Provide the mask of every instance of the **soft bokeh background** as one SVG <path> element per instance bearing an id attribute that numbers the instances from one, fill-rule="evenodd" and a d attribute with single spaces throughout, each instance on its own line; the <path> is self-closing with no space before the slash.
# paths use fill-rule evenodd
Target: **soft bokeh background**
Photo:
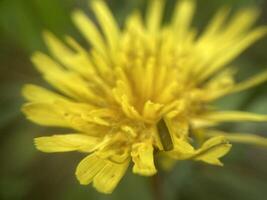
<path id="1" fill-rule="evenodd" d="M 71 22 L 69 13 L 75 8 L 81 8 L 90 14 L 86 0 L 0 0 L 0 200 L 62 200 L 85 199 L 100 200 L 105 199 L 118 200 L 153 199 L 153 193 L 151 187 L 151 181 L 147 178 L 128 173 L 123 179 L 114 193 L 110 196 L 99 194 L 89 186 L 80 186 L 76 180 L 74 174 L 76 165 L 84 155 L 77 153 L 53 154 L 46 154 L 36 151 L 33 145 L 33 137 L 53 133 L 53 130 L 43 128 L 26 121 L 20 111 L 23 100 L 20 92 L 22 85 L 29 82 L 44 85 L 39 75 L 30 63 L 29 58 L 33 51 L 39 50 L 46 51 L 45 46 L 40 35 L 44 29 L 48 29 L 59 36 L 69 34 L 75 37 L 81 42 L 83 41 Z M 161 184 L 164 190 L 165 200 L 210 200 L 240 200 L 260 200 L 267 199 L 267 150 L 244 145 L 234 145 L 232 152 L 224 158 L 225 167 L 220 168 L 189 161 L 177 163 L 172 172 L 159 174 L 162 179 Z M 218 103 L 222 108 L 244 110 L 267 114 L 267 84 L 263 84 L 255 89 L 225 98 Z M 198 0 L 198 10 L 194 22 L 194 26 L 203 27 L 219 6 L 226 5 L 231 6 L 235 9 L 246 6 L 259 6 L 262 10 L 262 14 L 258 24 L 267 24 L 267 0 Z M 267 39 L 263 39 L 247 51 L 233 63 L 241 69 L 238 79 L 242 79 L 267 68 Z M 107 0 L 121 25 L 124 18 L 133 8 L 145 8 L 145 0 Z M 237 131 L 244 131 L 267 136 L 267 125 L 263 123 L 245 123 L 241 124 L 227 124 L 222 128 Z M 174 1 L 168 1 L 167 10 L 171 10 Z"/>

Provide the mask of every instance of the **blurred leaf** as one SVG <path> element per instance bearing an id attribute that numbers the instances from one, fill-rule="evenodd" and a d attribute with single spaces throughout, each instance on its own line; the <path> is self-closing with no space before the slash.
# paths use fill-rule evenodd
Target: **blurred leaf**
<path id="1" fill-rule="evenodd" d="M 38 23 L 38 18 L 34 16 L 28 1 L 12 0 L 13 1 L 5 0 L 0 1 L 0 28 L 5 31 L 6 35 L 17 42 L 29 51 L 42 48 L 43 46 L 40 35 L 40 23 Z"/>
<path id="2" fill-rule="evenodd" d="M 17 0 L 2 0 L 0 3 L 0 30 L 2 29 L 10 39 L 13 39 L 23 47 L 29 52 L 34 51 L 38 49 L 44 49 L 44 44 L 42 40 L 42 31 L 46 29 L 61 34 L 70 32 L 70 14 L 67 8 L 66 2 L 59 0 L 48 0 L 44 1 L 40 0 L 29 0 L 25 1 Z"/>
<path id="3" fill-rule="evenodd" d="M 186 185 L 189 180 L 190 182 L 190 179 L 192 175 L 192 167 L 193 163 L 190 161 L 177 161 L 177 162 L 172 170 L 168 172 L 166 172 L 164 179 L 164 191 L 166 199 L 177 199 L 178 195 L 179 196 L 184 185 Z"/>
<path id="4" fill-rule="evenodd" d="M 23 199 L 23 197 L 27 194 L 29 186 L 29 180 L 28 180 L 10 175 L 10 176 L 1 177 L 0 182 L 0 199 L 3 200 L 14 200 Z"/>
<path id="5" fill-rule="evenodd" d="M 22 101 L 20 97 L 19 98 L 20 92 L 20 86 L 16 84 L 4 84 L 0 85 L 0 108 L 1 112 L 0 117 L 0 129 L 2 128 L 13 120 L 20 115 L 20 108 Z"/>
<path id="6" fill-rule="evenodd" d="M 175 198 L 186 200 L 189 199 L 207 200 L 205 199 L 222 200 L 226 199 L 231 200 L 241 199 L 244 200 L 261 200 L 266 194 L 265 188 L 267 186 L 264 178 L 260 179 L 253 177 L 253 174 L 249 174 L 244 171 L 243 172 L 238 170 L 225 167 L 221 168 L 209 166 L 194 168 L 194 172 L 188 181 L 184 184 L 180 194 L 180 195 Z"/>

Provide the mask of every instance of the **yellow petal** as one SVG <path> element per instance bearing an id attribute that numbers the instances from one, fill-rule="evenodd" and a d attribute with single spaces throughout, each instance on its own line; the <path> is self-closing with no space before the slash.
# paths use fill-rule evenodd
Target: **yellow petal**
<path id="1" fill-rule="evenodd" d="M 175 138 L 174 141 L 174 149 L 172 151 L 168 152 L 168 155 L 172 158 L 176 159 L 177 160 L 182 160 L 189 159 L 194 155 L 195 151 L 192 145 L 186 141 L 178 138 Z"/>
<path id="2" fill-rule="evenodd" d="M 207 69 L 208 70 L 203 71 L 203 72 L 199 78 L 199 79 L 203 80 L 210 76 L 216 72 L 217 72 L 235 58 L 239 55 L 246 49 L 258 40 L 267 34 L 267 28 L 265 27 L 260 27 L 249 32 L 243 37 L 242 38 L 238 38 L 233 44 L 231 48 L 227 47 L 228 51 L 224 51 L 220 53 L 220 56 L 217 55 L 217 59 L 213 59 L 213 61 Z M 227 43 L 229 38 L 224 42 Z"/>
<path id="3" fill-rule="evenodd" d="M 141 116 L 136 109 L 131 103 L 129 97 L 130 96 L 125 95 L 124 91 L 122 87 L 117 87 L 119 88 L 114 88 L 113 91 L 114 98 L 116 99 L 117 103 L 119 103 L 121 107 L 122 110 L 126 116 L 132 119 L 137 119 L 139 120 L 143 118 Z"/>
<path id="4" fill-rule="evenodd" d="M 252 134 L 244 133 L 226 133 L 221 131 L 211 130 L 213 131 L 209 131 L 205 132 L 205 135 L 209 137 L 218 136 L 223 136 L 228 140 L 234 143 L 241 143 L 255 145 L 265 147 L 267 147 L 267 138 Z"/>
<path id="5" fill-rule="evenodd" d="M 64 127 L 73 128 L 81 132 L 84 132 L 91 135 L 102 135 L 107 131 L 104 126 L 108 126 L 108 121 L 100 119 L 107 116 L 108 112 L 101 116 L 101 112 L 96 113 L 96 109 L 88 104 L 64 102 L 65 101 L 57 101 L 53 103 L 42 103 L 44 102 L 38 103 L 39 102 L 25 104 L 22 109 L 28 119 L 38 124 L 47 126 Z M 90 117 L 91 111 L 97 115 L 94 117 Z"/>
<path id="6" fill-rule="evenodd" d="M 232 91 L 235 86 L 234 75 L 236 72 L 237 71 L 232 68 L 227 68 L 221 72 L 206 83 L 203 89 L 208 92 L 203 92 L 203 97 L 200 98 L 204 101 L 209 101 L 207 102 L 213 101 L 229 93 L 229 91 Z"/>
<path id="7" fill-rule="evenodd" d="M 124 175 L 129 165 L 129 160 L 127 160 L 127 161 L 121 164 L 119 164 L 108 161 L 106 165 L 99 172 L 94 178 L 93 183 L 93 185 L 98 191 L 109 194 L 112 193 L 115 188 L 118 184 L 121 179 Z"/>
<path id="8" fill-rule="evenodd" d="M 22 93 L 25 98 L 29 101 L 36 102 L 42 102 L 51 103 L 59 100 L 61 101 L 65 101 L 68 99 L 54 92 L 50 91 L 49 90 L 42 87 L 36 85 L 26 84 L 27 85 L 23 86 Z"/>
<path id="9" fill-rule="evenodd" d="M 103 59 L 102 55 L 100 54 L 96 51 L 92 50 L 91 52 L 92 60 L 97 71 L 103 80 L 104 84 L 106 82 L 108 84 L 114 86 L 115 81 L 114 78 L 113 64 L 110 64 L 108 59 Z"/>
<path id="10" fill-rule="evenodd" d="M 187 119 L 181 118 L 172 119 L 166 118 L 165 121 L 170 131 L 171 135 L 173 139 L 174 142 L 175 140 L 175 138 L 185 139 L 188 138 L 189 130 L 189 121 L 188 123 Z"/>
<path id="11" fill-rule="evenodd" d="M 41 73 L 45 75 L 52 74 L 58 75 L 59 74 L 64 74 L 64 68 L 53 60 L 50 57 L 43 53 L 39 52 L 35 52 L 32 57 L 32 61 L 35 65 L 35 66 Z"/>
<path id="12" fill-rule="evenodd" d="M 67 134 L 65 135 L 55 135 L 47 137 L 43 137 L 35 138 L 34 140 L 36 148 L 41 151 L 49 153 L 54 152 L 59 152 L 76 151 L 89 152 L 93 151 L 96 146 L 100 141 L 100 138 L 84 135 L 86 134 Z"/>
<path id="13" fill-rule="evenodd" d="M 116 83 L 117 88 L 119 88 L 127 95 L 130 100 L 131 98 L 131 101 L 134 101 L 134 99 L 132 85 L 126 73 L 122 68 L 118 67 L 115 70 L 116 73 L 118 78 L 116 79 L 118 79 Z"/>
<path id="14" fill-rule="evenodd" d="M 250 88 L 254 87 L 266 81 L 267 81 L 267 71 L 263 71 L 265 72 L 259 73 L 259 74 L 252 77 L 247 80 L 237 84 L 230 90 L 230 93 L 234 93 L 249 89 Z"/>
<path id="15" fill-rule="evenodd" d="M 134 163 L 133 172 L 138 174 L 146 176 L 150 176 L 154 175 L 157 171 L 154 164 L 154 154 L 153 156 L 154 149 L 151 143 L 147 142 L 149 143 L 137 143 L 132 146 L 132 151 L 131 153 L 132 159 Z"/>
<path id="16" fill-rule="evenodd" d="M 177 31 L 175 35 L 177 37 L 181 40 L 183 36 L 188 33 L 194 13 L 195 9 L 195 1 L 193 0 L 182 0 L 176 5 L 173 18 L 173 25 Z"/>
<path id="17" fill-rule="evenodd" d="M 263 122 L 267 121 L 267 115 L 263 115 L 251 113 L 238 111 L 220 111 L 216 112 L 211 112 L 201 115 L 201 117 L 199 118 L 209 120 L 213 122 L 224 122 L 241 121 L 248 121 Z"/>
<path id="18" fill-rule="evenodd" d="M 151 120 L 155 119 L 156 115 L 157 117 L 160 111 L 162 107 L 163 109 L 163 105 L 162 104 L 154 103 L 150 101 L 147 101 L 144 106 L 143 111 L 143 117 L 147 119 Z"/>
<path id="19" fill-rule="evenodd" d="M 127 17 L 126 22 L 125 20 L 125 24 L 126 30 L 129 30 L 129 32 L 134 32 L 138 33 L 143 32 L 145 28 L 144 28 L 142 16 L 140 12 L 140 11 L 137 10 L 135 11 Z M 125 43 L 128 45 L 130 43 Z M 127 48 L 129 46 L 126 46 L 126 47 Z"/>
<path id="20" fill-rule="evenodd" d="M 225 33 L 227 36 L 228 37 L 232 38 L 237 36 L 241 34 L 239 33 L 245 32 L 251 28 L 258 18 L 260 13 L 258 9 L 254 8 L 243 8 L 245 9 L 241 9 L 237 12 L 235 14 L 232 18 L 232 19 L 225 28 Z"/>
<path id="21" fill-rule="evenodd" d="M 32 60 L 35 65 L 39 71 L 43 74 L 46 80 L 50 83 L 56 88 L 61 91 L 65 94 L 69 96 L 78 100 L 94 102 L 95 104 L 99 104 L 99 99 L 101 102 L 101 97 L 96 95 L 89 87 L 88 83 L 77 74 L 66 70 L 52 59 L 43 53 L 37 52 L 32 56 Z"/>
<path id="22" fill-rule="evenodd" d="M 45 41 L 49 49 L 57 58 L 57 59 L 61 59 L 62 57 L 66 57 L 72 55 L 74 52 L 69 48 L 65 45 L 51 33 L 47 31 L 46 30 L 43 34 Z"/>
<path id="23" fill-rule="evenodd" d="M 56 102 L 55 105 L 60 112 L 62 117 L 71 125 L 78 130 L 88 133 L 88 131 L 99 132 L 97 131 L 101 128 L 100 126 L 98 130 L 92 130 L 91 125 L 107 126 L 111 125 L 109 119 L 113 117 L 114 117 L 112 110 L 106 109 L 99 109 L 96 107 L 94 107 L 89 104 L 76 103 L 62 102 Z"/>
<path id="24" fill-rule="evenodd" d="M 213 127 L 218 125 L 218 122 L 214 122 L 207 119 L 208 120 L 204 119 L 194 119 L 190 122 L 190 126 L 191 125 L 193 129 L 197 129 L 206 128 Z"/>
<path id="25" fill-rule="evenodd" d="M 157 32 L 159 30 L 162 18 L 164 6 L 164 0 L 150 0 L 150 6 L 149 4 L 146 18 L 147 28 L 148 30 L 153 33 Z"/>
<path id="26" fill-rule="evenodd" d="M 222 28 L 229 14 L 230 9 L 227 8 L 223 8 L 218 11 L 217 11 L 215 16 L 214 16 L 209 24 L 202 35 L 200 36 L 201 40 L 206 39 L 213 36 L 214 35 L 218 34 L 219 31 L 222 31 Z"/>
<path id="27" fill-rule="evenodd" d="M 200 37 L 196 45 L 196 56 L 200 58 L 197 60 L 199 60 L 195 70 L 199 73 L 198 80 L 205 80 L 212 75 L 220 70 L 230 62 L 247 48 L 258 40 L 266 34 L 266 27 L 263 26 L 255 29 L 249 30 L 255 22 L 259 14 L 258 10 L 249 8 L 240 10 L 228 23 L 224 23 L 228 13 L 227 9 L 221 10 L 208 27 L 206 32 Z M 220 48 L 218 48 L 218 44 L 220 44 Z"/>
<path id="28" fill-rule="evenodd" d="M 168 104 L 166 104 L 162 110 L 162 114 L 164 114 L 170 119 L 174 118 L 178 115 L 185 111 L 185 110 L 187 107 L 187 101 L 184 99 L 180 99 L 182 100 L 177 100 L 173 101 Z"/>
<path id="29" fill-rule="evenodd" d="M 113 15 L 107 5 L 103 0 L 94 0 L 91 5 L 100 25 L 101 29 L 102 29 L 104 34 L 111 49 L 113 50 L 117 48 L 118 40 L 119 40 L 120 32 L 118 25 Z"/>
<path id="30" fill-rule="evenodd" d="M 99 191 L 105 193 L 111 193 L 115 188 L 125 173 L 127 169 L 129 164 L 129 160 L 121 164 L 119 164 L 103 159 L 102 159 L 95 154 L 91 154 L 82 160 L 77 167 L 76 172 L 76 176 L 80 183 L 80 184 L 85 185 L 89 184 L 89 183 L 93 182 L 93 186 Z"/>
<path id="31" fill-rule="evenodd" d="M 165 102 L 163 103 L 170 101 L 170 99 L 173 99 L 174 95 L 174 91 L 178 90 L 176 89 L 179 88 L 179 84 L 177 82 L 173 82 L 167 86 L 166 85 L 166 89 L 165 87 L 163 91 L 162 89 L 162 93 L 160 93 L 157 97 L 157 101 L 160 102 Z"/>
<path id="32" fill-rule="evenodd" d="M 86 77 L 84 78 L 88 78 L 91 76 L 96 75 L 95 70 L 90 60 L 89 59 L 88 53 L 80 47 L 76 47 L 79 51 L 77 52 L 71 49 L 62 42 L 51 33 L 46 31 L 43 35 L 47 46 L 56 59 L 58 59 L 63 65 L 71 70 L 78 72 L 80 75 Z M 67 41 L 71 42 L 69 37 Z M 77 44 L 74 45 L 77 46 Z"/>
<path id="33" fill-rule="evenodd" d="M 91 154 L 82 160 L 78 165 L 76 169 L 76 173 L 75 173 L 77 178 L 82 185 L 86 185 L 92 182 L 95 176 L 106 166 L 107 162 L 106 160 L 101 159 L 94 153 L 92 154 Z"/>
<path id="34" fill-rule="evenodd" d="M 223 165 L 220 161 L 219 158 L 220 158 L 226 154 L 228 153 L 231 148 L 231 144 L 229 144 L 225 137 L 221 136 L 217 136 L 210 139 L 205 142 L 200 149 L 196 151 L 195 156 L 194 154 L 193 159 L 202 161 L 210 164 L 222 166 Z"/>
<path id="35" fill-rule="evenodd" d="M 96 26 L 82 11 L 78 10 L 79 11 L 75 11 L 72 16 L 74 22 L 84 36 L 87 41 L 92 45 L 92 47 L 102 54 L 104 56 L 106 56 L 107 52 L 107 51 L 103 38 L 98 30 Z"/>
<path id="36" fill-rule="evenodd" d="M 28 119 L 38 124 L 48 126 L 67 127 L 71 126 L 63 119 L 61 114 L 55 105 L 44 103 L 27 103 L 29 104 L 25 104 L 22 109 L 23 113 L 27 116 Z"/>
<path id="37" fill-rule="evenodd" d="M 149 58 L 151 59 L 147 59 L 147 62 L 145 67 L 144 68 L 144 72 L 143 76 L 146 77 L 143 81 L 144 86 L 143 90 L 143 94 L 142 97 L 146 100 L 150 99 L 153 94 L 154 87 L 154 83 L 157 81 L 154 78 L 155 74 L 157 73 L 155 65 L 155 61 L 157 61 L 153 58 Z"/>

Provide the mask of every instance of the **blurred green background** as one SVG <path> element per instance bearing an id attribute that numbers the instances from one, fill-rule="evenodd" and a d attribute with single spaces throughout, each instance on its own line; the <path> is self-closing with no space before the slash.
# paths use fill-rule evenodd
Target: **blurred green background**
<path id="1" fill-rule="evenodd" d="M 153 192 L 150 179 L 128 173 L 112 195 L 103 195 L 98 193 L 90 186 L 80 186 L 76 180 L 74 174 L 76 165 L 84 155 L 77 153 L 53 154 L 46 154 L 36 151 L 33 145 L 33 137 L 51 133 L 53 130 L 43 128 L 28 122 L 20 112 L 20 108 L 23 102 L 20 91 L 23 84 L 30 83 L 45 84 L 33 67 L 29 60 L 30 55 L 37 50 L 47 51 L 40 35 L 45 28 L 60 36 L 70 34 L 82 42 L 82 38 L 75 29 L 70 18 L 70 12 L 75 8 L 81 8 L 90 14 L 86 0 L 0 0 L 0 200 L 64 200 L 85 199 L 100 200 L 104 199 L 118 200 L 153 199 Z M 267 150 L 245 145 L 234 145 L 232 152 L 224 158 L 225 167 L 220 168 L 189 161 L 178 163 L 170 173 L 160 173 L 162 186 L 164 190 L 165 200 L 210 200 L 240 200 L 262 200 L 267 199 Z M 246 6 L 259 6 L 262 11 L 258 24 L 267 24 L 267 0 L 198 0 L 198 8 L 194 22 L 195 26 L 203 27 L 218 8 L 224 5 L 231 6 L 235 9 Z M 222 108 L 244 110 L 267 114 L 267 83 L 254 89 L 231 96 L 217 102 Z M 249 76 L 267 68 L 267 37 L 248 50 L 233 63 L 241 69 L 238 79 L 243 79 Z M 145 8 L 145 0 L 107 0 L 115 15 L 121 24 L 126 15 L 135 8 Z M 227 124 L 222 128 L 234 131 L 242 131 L 255 133 L 267 136 L 267 125 L 263 123 L 246 123 L 244 124 Z M 168 1 L 166 9 L 170 10 L 173 6 L 174 1 Z"/>

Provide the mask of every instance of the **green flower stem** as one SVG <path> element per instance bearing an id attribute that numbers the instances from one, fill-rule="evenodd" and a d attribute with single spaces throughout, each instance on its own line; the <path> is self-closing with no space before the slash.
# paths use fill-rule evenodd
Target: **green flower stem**
<path id="1" fill-rule="evenodd" d="M 164 200 L 163 182 L 163 180 L 159 173 L 155 174 L 155 175 L 151 177 L 151 184 L 153 195 L 153 199 L 156 200 Z"/>

